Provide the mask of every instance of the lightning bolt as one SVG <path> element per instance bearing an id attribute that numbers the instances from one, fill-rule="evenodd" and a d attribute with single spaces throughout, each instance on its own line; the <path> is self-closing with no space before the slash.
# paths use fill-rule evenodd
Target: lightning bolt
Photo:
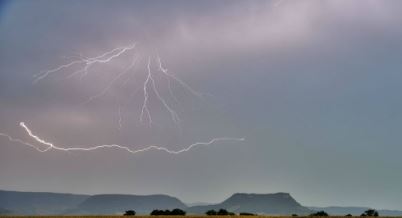
<path id="1" fill-rule="evenodd" d="M 126 47 L 117 47 L 98 56 L 88 58 L 80 54 L 79 59 L 71 62 L 43 72 L 34 76 L 37 78 L 32 83 L 36 83 L 52 74 L 69 68 L 75 65 L 84 65 L 80 68 L 66 77 L 69 78 L 77 74 L 82 73 L 81 78 L 88 75 L 90 68 L 95 64 L 107 63 L 129 51 L 135 48 L 136 44 L 135 43 Z M 169 113 L 172 120 L 178 127 L 181 131 L 180 118 L 176 111 L 170 106 L 168 102 L 160 93 L 152 72 L 151 69 L 151 58 L 149 55 L 147 65 L 147 71 L 146 78 L 143 83 L 143 92 L 144 98 L 141 109 L 140 117 L 139 119 L 141 123 L 147 121 L 149 126 L 152 126 L 153 121 L 149 104 L 150 92 L 153 92 L 160 103 L 167 111 Z M 173 81 L 179 84 L 193 95 L 201 98 L 202 94 L 194 90 L 186 83 L 174 75 L 168 72 L 168 71 L 163 65 L 158 52 L 156 58 L 158 69 L 168 81 L 168 90 L 169 94 L 176 103 L 180 103 L 174 94 L 171 86 Z M 138 55 L 134 56 L 130 65 L 122 72 L 116 75 L 101 91 L 90 97 L 80 105 L 84 105 L 94 100 L 103 96 L 108 93 L 115 83 L 124 76 L 129 73 L 131 69 L 135 67 L 138 61 L 139 57 Z M 123 82 L 124 87 L 128 82 L 131 77 Z"/>
<path id="2" fill-rule="evenodd" d="M 198 92 L 194 90 L 187 84 L 177 77 L 175 75 L 168 73 L 168 69 L 167 69 L 163 67 L 161 59 L 159 55 L 158 54 L 156 59 L 157 59 L 159 69 L 169 80 L 169 84 L 171 79 L 172 79 L 177 82 L 185 88 L 191 93 L 196 96 L 200 98 L 202 98 L 203 94 Z M 170 92 L 172 92 L 171 89 Z M 174 96 L 173 93 L 172 95 Z"/>
<path id="3" fill-rule="evenodd" d="M 36 146 L 27 142 L 23 141 L 24 140 L 14 138 L 9 135 L 4 133 L 0 133 L 0 137 L 1 136 L 8 138 L 9 141 L 14 142 L 15 142 L 26 145 L 27 146 L 31 147 L 37 150 L 37 151 L 44 152 L 50 149 L 51 148 L 50 146 L 48 147 L 44 150 L 42 150 Z"/>
<path id="4" fill-rule="evenodd" d="M 166 101 L 160 94 L 156 86 L 155 81 L 152 76 L 151 70 L 150 67 L 151 63 L 151 59 L 149 56 L 148 60 L 147 69 L 148 69 L 148 73 L 151 83 L 153 91 L 159 100 L 170 114 L 172 119 L 175 123 L 179 125 L 180 120 L 177 113 L 168 105 Z"/>
<path id="5" fill-rule="evenodd" d="M 128 100 L 130 100 L 136 93 L 142 89 L 143 93 L 143 98 L 139 120 L 142 123 L 148 122 L 150 128 L 154 123 L 149 104 L 151 92 L 155 96 L 157 100 L 168 113 L 172 121 L 182 130 L 181 121 L 178 114 L 170 104 L 159 91 L 158 80 L 154 80 L 154 73 L 160 73 L 167 81 L 167 91 L 173 101 L 179 104 L 179 100 L 176 96 L 172 88 L 172 84 L 178 84 L 188 92 L 194 96 L 199 98 L 203 98 L 203 94 L 194 90 L 193 88 L 170 72 L 164 66 L 158 52 L 156 52 L 156 57 L 152 58 L 148 56 L 146 67 L 146 77 L 142 83 L 131 95 Z M 88 147 L 65 147 L 56 145 L 43 139 L 36 135 L 26 126 L 23 121 L 19 124 L 34 141 L 46 147 L 39 147 L 35 145 L 17 138 L 14 138 L 7 134 L 0 133 L 0 136 L 7 137 L 9 141 L 16 142 L 29 146 L 40 152 L 45 152 L 50 150 L 69 151 L 90 151 L 100 149 L 120 149 L 134 154 L 152 150 L 157 150 L 166 152 L 170 154 L 177 154 L 188 151 L 197 146 L 207 146 L 222 141 L 244 141 L 244 138 L 236 138 L 226 137 L 214 138 L 207 142 L 197 142 L 186 146 L 179 150 L 171 150 L 166 147 L 155 145 L 142 146 L 143 148 L 135 150 L 129 147 L 116 144 L 107 144 Z M 33 83 L 35 84 L 53 74 L 66 70 L 72 70 L 65 80 L 81 73 L 81 79 L 89 74 L 90 68 L 96 64 L 105 64 L 114 60 L 136 48 L 136 43 L 125 47 L 118 47 L 94 57 L 86 57 L 80 54 L 74 57 L 79 59 L 59 66 L 49 70 L 43 71 L 38 74 L 34 75 Z M 115 83 L 122 79 L 130 72 L 132 72 L 125 81 L 122 81 L 122 86 L 126 86 L 134 74 L 133 70 L 138 64 L 141 57 L 137 54 L 133 54 L 131 63 L 121 72 L 117 74 L 108 82 L 106 86 L 97 93 L 89 97 L 83 104 L 85 104 L 103 96 L 111 90 Z M 119 130 L 122 128 L 122 114 L 120 102 L 118 100 L 118 112 L 117 110 Z M 156 70 L 152 70 L 152 63 L 156 63 Z"/>
<path id="6" fill-rule="evenodd" d="M 170 154 L 178 154 L 189 151 L 195 147 L 200 146 L 206 146 L 214 144 L 221 141 L 244 141 L 244 138 L 235 138 L 227 137 L 215 138 L 207 142 L 197 142 L 189 145 L 184 148 L 177 150 L 171 150 L 165 147 L 160 146 L 156 145 L 151 145 L 145 146 L 140 149 L 134 150 L 129 147 L 115 144 L 108 144 L 89 147 L 65 147 L 57 146 L 52 143 L 48 142 L 36 135 L 28 128 L 24 122 L 20 122 L 20 126 L 27 132 L 29 136 L 39 143 L 43 145 L 48 146 L 44 149 L 41 149 L 34 145 L 19 139 L 16 139 L 4 133 L 0 133 L 0 136 L 8 137 L 9 141 L 16 142 L 29 146 L 35 149 L 40 152 L 46 152 L 50 150 L 67 151 L 91 151 L 99 149 L 107 149 L 105 148 L 123 150 L 133 154 L 154 150 L 163 151 Z"/>
<path id="7" fill-rule="evenodd" d="M 148 91 L 148 86 L 149 82 L 152 77 L 151 76 L 151 72 L 149 68 L 149 62 L 148 64 L 148 72 L 146 80 L 144 82 L 143 88 L 144 100 L 142 106 L 140 117 L 140 122 L 143 123 L 144 121 L 144 113 L 145 115 L 146 113 L 149 126 L 151 126 L 152 122 L 152 118 L 148 107 L 149 96 Z"/>
<path id="8" fill-rule="evenodd" d="M 117 76 L 113 78 L 105 88 L 98 93 L 90 97 L 84 102 L 81 104 L 86 104 L 92 101 L 97 98 L 104 96 L 112 87 L 116 81 L 117 81 L 123 76 L 130 72 L 131 69 L 135 67 L 138 59 L 138 56 L 134 56 L 130 65 L 122 72 L 118 74 L 117 75 Z"/>
<path id="9" fill-rule="evenodd" d="M 119 47 L 114 49 L 110 51 L 108 51 L 96 57 L 89 58 L 80 56 L 80 60 L 76 60 L 66 64 L 60 66 L 53 69 L 47 70 L 35 75 L 36 79 L 34 79 L 33 83 L 36 83 L 50 75 L 54 73 L 58 72 L 62 70 L 78 64 L 84 65 L 81 69 L 71 74 L 70 77 L 75 75 L 79 73 L 83 73 L 81 77 L 81 78 L 87 75 L 88 73 L 89 68 L 95 64 L 100 63 L 106 63 L 120 56 L 126 52 L 135 48 L 136 44 L 135 43 L 131 45 L 126 47 Z"/>

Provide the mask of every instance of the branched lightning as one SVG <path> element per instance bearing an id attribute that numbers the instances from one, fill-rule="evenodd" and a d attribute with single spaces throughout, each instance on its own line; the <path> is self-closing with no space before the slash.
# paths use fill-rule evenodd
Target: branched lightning
<path id="1" fill-rule="evenodd" d="M 144 121 L 144 117 L 145 113 L 147 115 L 147 119 L 150 127 L 152 123 L 152 119 L 148 106 L 149 97 L 148 90 L 148 86 L 149 82 L 151 79 L 151 73 L 149 69 L 148 72 L 146 80 L 144 81 L 143 88 L 144 99 L 141 110 L 140 118 L 140 122 L 143 123 Z M 148 69 L 149 67 L 149 62 L 148 64 Z"/>
<path id="2" fill-rule="evenodd" d="M 138 58 L 137 56 L 134 56 L 130 65 L 122 72 L 118 74 L 111 80 L 107 86 L 98 93 L 90 97 L 84 102 L 82 103 L 84 104 L 88 103 L 97 98 L 101 97 L 107 93 L 112 87 L 116 81 L 117 81 L 123 76 L 127 74 L 133 68 L 134 68 L 137 62 Z"/>
<path id="3" fill-rule="evenodd" d="M 108 144 L 89 147 L 65 147 L 57 146 L 40 138 L 40 137 L 36 135 L 28 128 L 24 122 L 20 122 L 20 126 L 27 132 L 29 136 L 39 143 L 43 145 L 48 146 L 44 149 L 41 149 L 34 145 L 30 143 L 23 141 L 19 139 L 16 139 L 6 134 L 0 133 L 0 136 L 5 136 L 11 141 L 20 143 L 31 147 L 35 149 L 40 152 L 45 152 L 50 150 L 67 151 L 93 151 L 93 150 L 109 148 L 110 149 L 117 149 L 124 150 L 133 154 L 144 152 L 152 150 L 156 150 L 163 151 L 170 154 L 179 154 L 188 151 L 197 146 L 206 146 L 211 145 L 220 141 L 244 141 L 244 138 L 233 138 L 227 137 L 215 138 L 207 142 L 197 142 L 189 145 L 181 149 L 177 150 L 171 150 L 165 147 L 160 146 L 156 145 L 152 145 L 144 146 L 143 148 L 134 150 L 129 147 L 115 144 Z"/>
<path id="4" fill-rule="evenodd" d="M 185 88 L 191 93 L 196 96 L 201 98 L 202 97 L 202 93 L 200 93 L 191 88 L 190 86 L 180 79 L 174 75 L 169 73 L 167 69 L 163 67 L 161 59 L 158 54 L 157 56 L 158 66 L 160 71 L 169 79 L 169 83 L 171 78 L 172 79 L 179 83 L 181 85 Z"/>
<path id="5" fill-rule="evenodd" d="M 80 55 L 80 60 L 76 60 L 71 62 L 49 70 L 40 73 L 33 76 L 37 78 L 32 82 L 36 83 L 45 78 L 51 74 L 58 72 L 62 70 L 78 64 L 83 64 L 84 66 L 80 69 L 71 74 L 70 76 L 72 76 L 79 73 L 83 73 L 82 74 L 81 78 L 87 75 L 90 67 L 97 63 L 106 63 L 120 56 L 127 51 L 131 50 L 135 48 L 136 44 L 134 42 L 134 44 L 127 47 L 119 47 L 105 53 L 96 57 L 88 58 Z"/>
<path id="6" fill-rule="evenodd" d="M 83 65 L 76 71 L 66 76 L 69 78 L 77 74 L 82 73 L 81 78 L 88 75 L 90 67 L 97 64 L 107 63 L 120 56 L 126 52 L 135 48 L 136 44 L 125 47 L 120 47 L 113 49 L 95 57 L 86 57 L 80 54 L 79 59 L 52 69 L 42 72 L 39 74 L 35 75 L 34 84 L 52 74 L 71 67 L 75 65 Z M 168 112 L 173 122 L 181 129 L 179 114 L 171 107 L 166 99 L 160 94 L 158 86 L 153 76 L 151 68 L 152 59 L 149 55 L 147 63 L 147 70 L 146 78 L 143 83 L 143 102 L 139 119 L 141 123 L 147 121 L 149 126 L 152 126 L 153 121 L 149 104 L 150 92 L 153 92 L 160 103 Z M 168 92 L 172 99 L 177 103 L 179 103 L 178 99 L 174 94 L 171 86 L 173 81 L 181 85 L 185 89 L 195 96 L 202 97 L 202 94 L 194 90 L 186 83 L 174 75 L 168 72 L 168 71 L 162 64 L 159 54 L 157 54 L 155 58 L 157 62 L 158 69 L 168 81 Z M 134 54 L 131 64 L 123 71 L 115 76 L 101 91 L 90 97 L 81 104 L 84 105 L 96 99 L 105 95 L 113 86 L 117 81 L 130 72 L 130 70 L 137 65 L 139 56 Z M 123 84 L 124 86 L 128 84 L 129 78 Z"/>
<path id="7" fill-rule="evenodd" d="M 179 100 L 175 95 L 172 84 L 178 84 L 194 96 L 199 98 L 203 98 L 203 94 L 196 91 L 190 86 L 172 73 L 168 72 L 168 69 L 164 67 L 161 58 L 157 52 L 155 58 L 148 56 L 145 72 L 146 76 L 141 86 L 137 87 L 131 95 L 129 99 L 142 89 L 143 93 L 143 98 L 139 120 L 142 123 L 147 122 L 149 126 L 153 126 L 154 122 L 151 112 L 149 103 L 151 96 L 156 98 L 161 105 L 169 114 L 172 121 L 182 130 L 181 121 L 178 114 L 168 100 L 172 100 L 179 105 Z M 244 138 L 219 137 L 206 142 L 197 142 L 189 145 L 179 150 L 171 150 L 166 147 L 155 145 L 148 145 L 136 150 L 129 147 L 116 144 L 108 144 L 85 147 L 67 147 L 56 145 L 43 139 L 36 135 L 26 126 L 22 121 L 19 125 L 25 130 L 29 137 L 33 139 L 36 143 L 30 143 L 20 139 L 14 138 L 7 134 L 0 133 L 0 136 L 7 137 L 9 141 L 19 143 L 31 147 L 40 152 L 45 152 L 50 150 L 67 151 L 91 151 L 99 149 L 115 149 L 124 150 L 133 154 L 153 150 L 157 150 L 166 152 L 170 154 L 177 154 L 188 151 L 197 146 L 204 146 L 211 145 L 220 141 L 244 141 Z M 63 71 L 71 71 L 66 78 L 67 79 L 79 74 L 81 74 L 81 79 L 89 74 L 90 68 L 96 64 L 106 64 L 118 58 L 129 51 L 135 49 L 136 43 L 125 47 L 118 47 L 94 57 L 86 57 L 80 54 L 73 57 L 78 59 L 49 70 L 43 71 L 38 74 L 34 75 L 33 83 L 37 83 L 51 75 Z M 129 72 L 133 72 L 133 68 L 137 67 L 141 58 L 139 54 L 132 54 L 130 51 L 129 55 L 133 55 L 131 63 L 121 72 L 117 74 L 109 81 L 105 87 L 82 103 L 83 105 L 103 96 L 110 91 L 118 81 L 122 81 L 122 86 L 126 86 L 129 82 L 132 76 L 126 76 Z M 154 77 L 154 73 L 159 73 L 167 80 L 167 91 L 171 98 L 166 99 L 160 92 L 160 87 Z M 122 127 L 123 120 L 122 115 L 122 106 L 118 100 L 117 110 L 119 131 Z M 156 64 L 155 71 L 151 67 L 154 62 Z M 283 1 L 279 0 L 278 4 Z M 41 144 L 39 146 L 34 144 Z"/>
<path id="8" fill-rule="evenodd" d="M 48 146 L 45 150 L 42 150 L 36 146 L 30 143 L 23 141 L 24 140 L 14 138 L 9 135 L 4 133 L 0 133 L 0 136 L 7 137 L 9 141 L 14 142 L 16 142 L 33 148 L 41 152 L 44 152 L 50 149 L 52 147 Z"/>
<path id="9" fill-rule="evenodd" d="M 177 113 L 169 106 L 165 100 L 160 94 L 156 86 L 155 81 L 152 76 L 151 70 L 150 67 L 151 63 L 151 59 L 149 56 L 148 61 L 147 68 L 149 77 L 150 79 L 153 91 L 159 100 L 170 114 L 173 121 L 177 124 L 179 124 L 180 120 Z"/>

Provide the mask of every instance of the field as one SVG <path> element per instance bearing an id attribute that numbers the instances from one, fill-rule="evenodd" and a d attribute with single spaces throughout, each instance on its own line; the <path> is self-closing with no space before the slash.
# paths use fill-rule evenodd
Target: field
<path id="1" fill-rule="evenodd" d="M 149 218 L 153 217 L 162 218 L 226 218 L 230 217 L 243 218 L 252 218 L 250 217 L 257 218 L 294 218 L 296 217 L 286 216 L 238 216 L 240 215 L 232 216 L 205 216 L 201 215 L 197 216 L 198 215 L 177 216 L 163 216 L 165 215 L 157 216 L 147 216 L 140 215 L 136 216 L 132 216 L 130 217 L 137 218 Z M 98 216 L 97 215 L 87 216 L 11 216 L 13 215 L 9 216 L 2 215 L 0 218 L 27 218 L 31 217 L 46 218 L 95 218 L 126 218 L 131 216 L 125 216 L 115 215 L 117 216 L 110 215 L 106 216 L 102 215 Z M 330 216 L 330 218 L 345 218 L 345 216 Z M 379 216 L 382 218 L 402 218 L 402 217 L 395 217 Z M 301 218 L 307 218 L 305 217 L 311 218 L 311 216 L 297 216 Z M 357 217 L 361 218 L 362 217 L 356 216 L 354 217 L 358 218 Z"/>

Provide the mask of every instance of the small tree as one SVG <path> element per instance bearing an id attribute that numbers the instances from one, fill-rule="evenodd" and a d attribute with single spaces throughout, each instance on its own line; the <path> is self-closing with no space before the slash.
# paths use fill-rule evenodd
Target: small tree
<path id="1" fill-rule="evenodd" d="M 352 215 L 350 214 L 348 214 L 344 216 L 348 217 L 352 217 Z"/>
<path id="2" fill-rule="evenodd" d="M 137 213 L 133 210 L 127 210 L 126 212 L 125 210 L 124 216 L 135 216 L 136 214 Z"/>
<path id="3" fill-rule="evenodd" d="M 164 211 L 162 210 L 158 210 L 156 209 L 154 210 L 149 214 L 153 216 L 158 215 L 163 215 Z"/>
<path id="4" fill-rule="evenodd" d="M 292 214 L 292 217 L 297 217 L 299 215 L 297 214 Z"/>
<path id="5" fill-rule="evenodd" d="M 209 216 L 216 215 L 217 215 L 217 212 L 214 210 L 208 210 L 205 214 Z"/>
<path id="6" fill-rule="evenodd" d="M 177 209 L 173 209 L 170 213 L 170 215 L 182 215 L 182 216 L 186 215 L 186 212 L 183 210 L 176 208 Z"/>
<path id="7" fill-rule="evenodd" d="M 364 217 L 365 216 L 378 217 L 379 215 L 378 211 L 377 211 L 374 209 L 369 209 L 367 210 L 363 213 L 360 215 Z"/>
<path id="8" fill-rule="evenodd" d="M 217 213 L 217 215 L 229 215 L 229 212 L 225 209 L 220 209 Z"/>
<path id="9" fill-rule="evenodd" d="M 310 216 L 319 216 L 320 217 L 329 216 L 328 213 L 327 213 L 324 211 L 318 211 L 318 212 L 310 214 Z"/>

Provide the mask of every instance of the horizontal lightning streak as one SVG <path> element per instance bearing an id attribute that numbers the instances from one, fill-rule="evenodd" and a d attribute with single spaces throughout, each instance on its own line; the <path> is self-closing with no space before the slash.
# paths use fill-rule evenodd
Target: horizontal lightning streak
<path id="1" fill-rule="evenodd" d="M 15 139 L 8 135 L 0 132 L 0 136 L 5 136 L 11 141 L 20 143 L 31 147 L 41 152 L 45 152 L 51 150 L 51 149 L 55 150 L 64 151 L 91 151 L 99 149 L 108 148 L 114 148 L 124 150 L 133 154 L 152 150 L 156 150 L 163 151 L 170 154 L 179 154 L 188 151 L 197 146 L 204 146 L 211 145 L 217 142 L 222 141 L 244 141 L 244 138 L 235 138 L 227 137 L 215 138 L 207 142 L 197 142 L 190 145 L 182 149 L 178 150 L 171 150 L 165 147 L 154 145 L 150 145 L 140 149 L 134 150 L 126 146 L 116 145 L 118 144 L 102 145 L 94 146 L 85 148 L 81 147 L 67 147 L 67 148 L 54 145 L 54 144 L 46 141 L 42 139 L 38 136 L 32 133 L 32 131 L 26 126 L 24 122 L 21 122 L 20 125 L 28 134 L 32 138 L 37 142 L 44 145 L 49 146 L 45 149 L 41 149 L 34 145 L 23 141 L 19 139 Z"/>

